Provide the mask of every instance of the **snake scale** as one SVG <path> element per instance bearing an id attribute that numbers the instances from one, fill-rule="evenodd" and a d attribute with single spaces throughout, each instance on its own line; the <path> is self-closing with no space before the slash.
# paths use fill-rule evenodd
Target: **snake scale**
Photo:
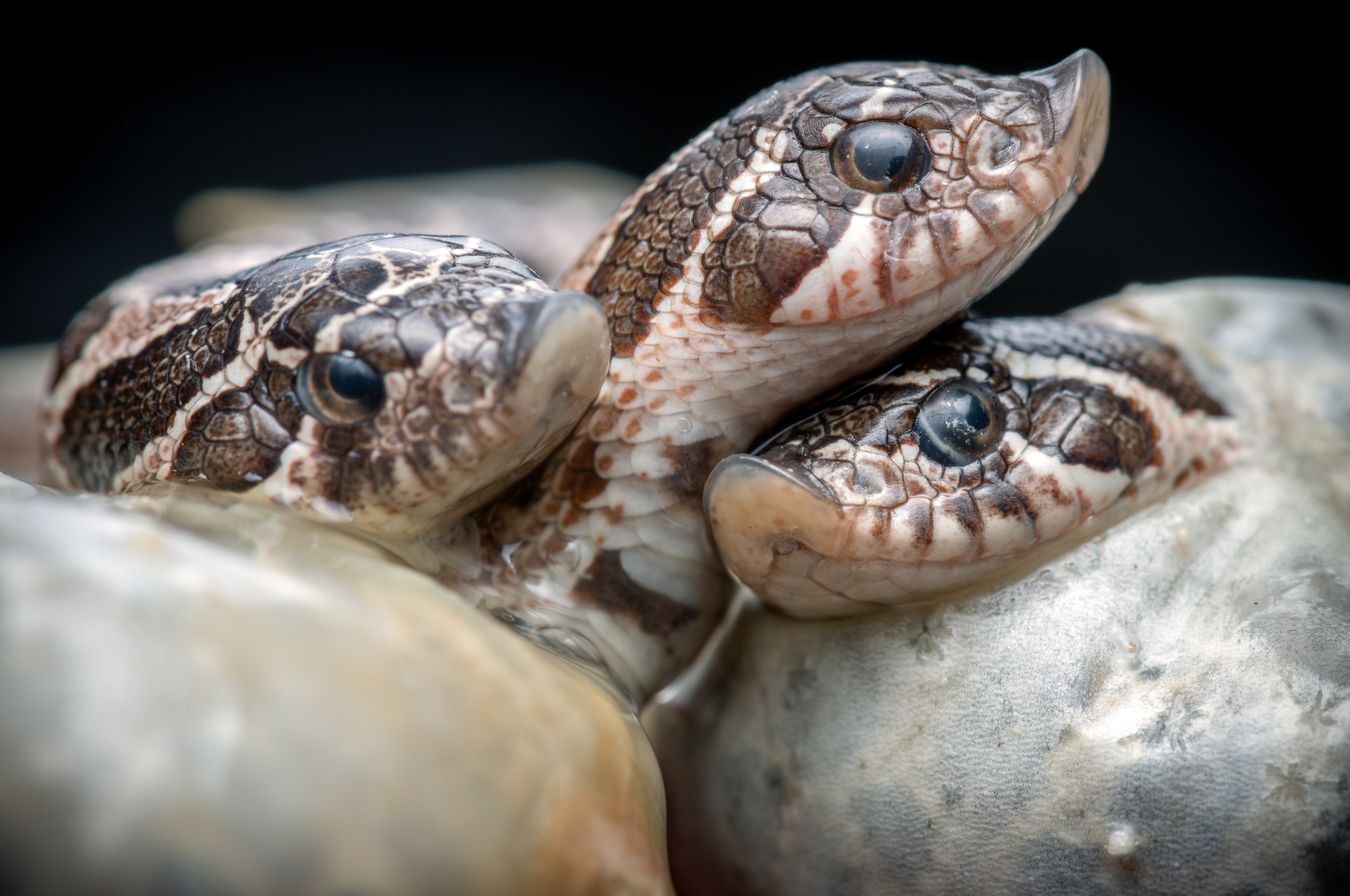
<path id="1" fill-rule="evenodd" d="M 999 283 L 1047 235 L 1092 177 L 1104 150 L 1108 85 L 1101 60 L 1085 50 L 1048 69 L 1005 78 L 955 66 L 857 63 L 809 72 L 764 90 L 691 141 L 639 187 L 553 292 L 505 249 L 471 237 L 371 235 L 310 248 L 204 285 L 150 270 L 113 286 L 73 322 L 62 344 L 45 435 L 58 476 L 67 486 L 118 492 L 161 481 L 195 482 L 283 504 L 361 529 L 533 639 L 594 667 L 638 703 L 688 663 L 720 616 L 734 588 L 706 531 L 703 486 L 721 461 L 707 498 L 713 532 L 734 572 L 784 609 L 809 615 L 849 611 L 877 600 L 911 599 L 1073 530 L 1122 496 L 1147 498 L 1220 457 L 1222 412 L 1158 338 L 1087 324 L 969 322 L 950 325 L 888 376 L 776 439 L 761 459 L 738 455 L 789 410 L 895 356 Z"/>

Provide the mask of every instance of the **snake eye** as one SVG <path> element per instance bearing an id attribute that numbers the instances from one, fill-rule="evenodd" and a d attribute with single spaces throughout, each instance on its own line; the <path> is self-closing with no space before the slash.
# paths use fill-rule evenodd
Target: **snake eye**
<path id="1" fill-rule="evenodd" d="M 346 352 L 339 354 L 320 354 L 306 361 L 299 372 L 297 394 L 307 412 L 329 425 L 343 426 L 359 423 L 372 417 L 384 403 L 385 393 L 382 377 L 375 369 L 352 354 Z"/>
<path id="2" fill-rule="evenodd" d="M 983 384 L 968 380 L 959 380 L 946 383 L 931 392 L 920 407 L 914 427 L 921 451 L 931 459 L 945 466 L 963 466 L 972 463 L 993 449 L 1001 440 L 1005 426 L 1003 408 L 991 390 Z"/>
<path id="3" fill-rule="evenodd" d="M 832 163 L 836 175 L 850 186 L 874 193 L 900 190 L 917 181 L 928 169 L 929 153 L 925 139 L 915 130 L 899 122 L 870 121 L 854 125 L 843 131 L 835 140 L 832 152 Z"/>

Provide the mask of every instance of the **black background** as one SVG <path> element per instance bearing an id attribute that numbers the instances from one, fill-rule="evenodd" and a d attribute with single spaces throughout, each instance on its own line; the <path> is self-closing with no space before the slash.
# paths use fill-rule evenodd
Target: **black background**
<path id="1" fill-rule="evenodd" d="M 298 187 L 342 179 L 439 172 L 475 166 L 567 158 L 597 162 L 642 176 L 703 127 L 763 86 L 808 68 L 858 58 L 961 62 L 999 73 L 1051 65 L 1083 44 L 1098 50 L 1113 75 L 1112 124 L 1105 162 L 1092 186 L 1055 234 L 1010 281 L 980 305 L 986 313 L 1050 313 L 1135 283 L 1223 273 L 1350 280 L 1344 248 L 1346 142 L 1340 135 L 1348 109 L 1335 58 L 1303 36 L 1126 41 L 1101 28 L 1074 41 L 1015 42 L 994 32 L 972 41 L 966 27 L 926 29 L 962 39 L 860 39 L 871 27 L 855 22 L 853 37 L 803 48 L 812 34 L 763 41 L 768 48 L 718 41 L 639 43 L 626 53 L 607 46 L 494 49 L 490 42 L 448 32 L 441 46 L 371 48 L 295 42 L 260 48 L 238 39 L 184 44 L 170 37 L 151 49 L 112 42 L 97 55 L 82 54 L 60 70 L 38 67 L 8 73 L 11 183 L 2 239 L 5 325 L 0 344 L 54 339 L 75 310 L 115 277 L 175 251 L 171 227 L 176 208 L 196 191 L 215 186 Z"/>

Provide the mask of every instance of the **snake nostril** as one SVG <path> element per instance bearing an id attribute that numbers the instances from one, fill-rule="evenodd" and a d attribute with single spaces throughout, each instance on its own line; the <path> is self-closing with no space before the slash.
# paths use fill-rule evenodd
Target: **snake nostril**
<path id="1" fill-rule="evenodd" d="M 484 386 L 480 379 L 472 376 L 473 371 L 469 369 L 448 380 L 442 390 L 442 395 L 447 406 L 451 409 L 466 412 L 476 404 L 483 396 L 485 391 Z"/>

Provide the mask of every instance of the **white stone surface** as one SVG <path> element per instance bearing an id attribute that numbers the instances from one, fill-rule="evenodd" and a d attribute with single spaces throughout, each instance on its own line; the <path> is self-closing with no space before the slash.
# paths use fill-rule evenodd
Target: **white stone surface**
<path id="1" fill-rule="evenodd" d="M 1188 351 L 1245 426 L 1251 452 L 1233 468 L 1140 513 L 1034 569 L 1023 569 L 938 605 L 831 622 L 798 621 L 749 605 L 699 667 L 644 716 L 666 775 L 675 883 L 687 893 L 888 893 L 993 894 L 1347 892 L 1350 860 L 1350 288 L 1279 281 L 1211 280 L 1129 291 L 1110 305 L 1158 322 Z"/>

